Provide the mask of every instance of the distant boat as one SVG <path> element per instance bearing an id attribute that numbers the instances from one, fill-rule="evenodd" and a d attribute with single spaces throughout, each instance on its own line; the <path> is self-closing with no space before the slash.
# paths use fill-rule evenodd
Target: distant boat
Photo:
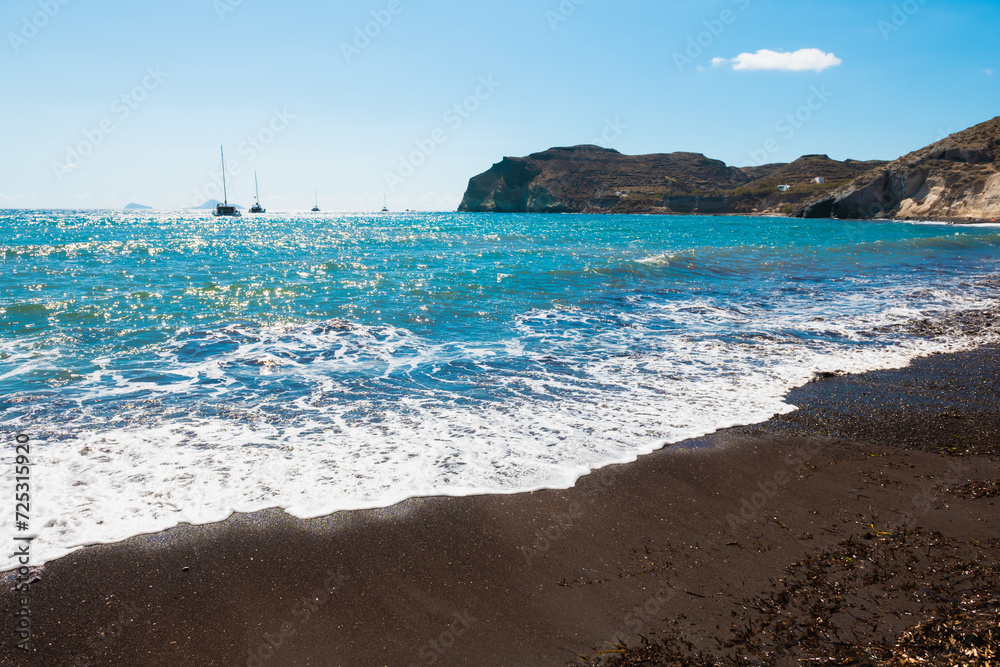
<path id="1" fill-rule="evenodd" d="M 261 207 L 259 203 L 259 187 L 257 181 L 257 174 L 255 170 L 255 203 L 249 210 L 250 213 L 264 213 L 267 211 Z"/>
<path id="2" fill-rule="evenodd" d="M 232 206 L 228 205 L 228 200 L 225 176 L 225 165 L 223 148 L 220 145 L 220 153 L 222 157 L 222 171 L 224 190 L 224 203 L 217 204 L 213 214 L 216 217 L 241 217 L 241 214 L 236 206 Z"/>
<path id="3" fill-rule="evenodd" d="M 385 194 L 384 195 L 384 205 L 381 211 L 382 212 L 389 212 L 389 210 L 387 206 L 387 202 Z"/>
<path id="4" fill-rule="evenodd" d="M 320 212 L 320 209 L 318 205 L 318 190 L 316 193 L 316 202 L 315 206 L 311 209 L 313 213 L 314 212 Z"/>

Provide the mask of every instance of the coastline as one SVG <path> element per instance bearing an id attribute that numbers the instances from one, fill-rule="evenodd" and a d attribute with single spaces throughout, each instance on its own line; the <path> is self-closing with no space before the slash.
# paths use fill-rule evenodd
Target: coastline
<path id="1" fill-rule="evenodd" d="M 1000 477 L 1000 349 L 990 347 L 918 359 L 903 369 L 821 379 L 793 391 L 786 400 L 801 409 L 759 425 L 730 429 L 592 473 L 570 489 L 517 495 L 413 499 L 387 509 L 347 512 L 303 522 L 278 511 L 234 516 L 220 524 L 178 527 L 159 534 L 82 549 L 45 566 L 31 585 L 32 653 L 17 651 L 8 632 L 0 665 L 278 665 L 558 665 L 624 659 L 623 645 L 639 645 L 639 635 L 681 637 L 691 655 L 749 655 L 761 638 L 721 650 L 716 640 L 732 635 L 733 613 L 786 577 L 788 566 L 835 551 L 847 541 L 928 532 L 958 543 L 984 567 L 995 591 L 1000 581 L 1000 535 L 992 493 Z M 877 629 L 857 641 L 886 646 L 925 617 L 907 592 L 896 605 L 876 605 Z M 13 619 L 15 593 L 8 591 L 0 605 L 4 618 Z"/>

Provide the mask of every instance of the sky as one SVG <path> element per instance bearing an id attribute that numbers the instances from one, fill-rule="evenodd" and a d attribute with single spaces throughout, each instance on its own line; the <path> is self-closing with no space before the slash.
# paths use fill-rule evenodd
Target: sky
<path id="1" fill-rule="evenodd" d="M 597 144 L 631 154 L 695 151 L 735 166 L 791 161 L 804 154 L 825 153 L 836 159 L 892 159 L 1000 114 L 1000 4 L 993 0 L 710 0 L 512 0 L 464 3 L 435 0 L 364 0 L 356 2 L 238 0 L 5 0 L 0 7 L 0 208 L 121 208 L 132 201 L 165 210 L 189 207 L 221 195 L 219 145 L 226 147 L 228 199 L 243 206 L 252 205 L 256 171 L 262 204 L 270 210 L 308 210 L 317 198 L 324 211 L 362 211 L 380 208 L 455 211 L 470 178 L 507 156 L 522 156 L 556 146 Z"/>

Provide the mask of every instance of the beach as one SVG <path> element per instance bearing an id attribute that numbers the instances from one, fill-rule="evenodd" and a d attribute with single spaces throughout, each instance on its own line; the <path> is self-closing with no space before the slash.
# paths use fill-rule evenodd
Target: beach
<path id="1" fill-rule="evenodd" d="M 862 665 L 893 657 L 891 649 L 906 630 L 959 609 L 983 619 L 996 612 L 1000 545 L 995 503 L 1000 477 L 1000 411 L 997 406 L 1000 353 L 993 347 L 919 359 L 904 369 L 819 379 L 795 391 L 786 399 L 800 409 L 756 426 L 730 429 L 590 474 L 570 489 L 512 495 L 413 499 L 388 509 L 347 512 L 303 522 L 276 510 L 233 517 L 222 523 L 174 530 L 80 550 L 44 566 L 30 583 L 31 651 L 4 650 L 3 665 L 535 665 L 600 664 L 629 659 L 623 647 L 664 641 L 693 663 L 696 655 L 749 658 L 752 664 L 794 664 L 794 660 L 860 652 Z M 819 609 L 818 623 L 791 623 L 801 637 L 774 620 L 811 617 Z M 13 593 L 3 596 L 2 615 L 11 622 Z"/>
<path id="2" fill-rule="evenodd" d="M 653 666 L 1000 665 L 1000 225 L 1000 116 L 996 115 L 995 37 L 1000 7 L 918 2 L 795 7 L 739 0 L 705 3 L 464 3 L 251 3 L 240 0 L 117 6 L 40 0 L 6 5 L 10 137 L 0 189 L 0 493 L 7 505 L 0 529 L 0 666 L 248 667 Z M 890 90 L 930 91 L 903 109 L 863 103 Z"/>

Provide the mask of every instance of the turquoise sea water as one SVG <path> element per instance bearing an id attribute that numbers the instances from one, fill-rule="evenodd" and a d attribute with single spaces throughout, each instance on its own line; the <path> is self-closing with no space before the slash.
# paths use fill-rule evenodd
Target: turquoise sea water
<path id="1" fill-rule="evenodd" d="M 0 420 L 6 433 L 25 432 L 34 439 L 35 556 L 50 559 L 82 544 L 120 539 L 181 523 L 219 521 L 232 512 L 281 506 L 299 517 L 390 504 L 410 496 L 514 491 L 568 485 L 594 467 L 629 460 L 666 444 L 793 409 L 782 400 L 787 391 L 822 371 L 857 371 L 903 365 L 915 355 L 981 344 L 977 335 L 918 338 L 905 323 L 997 304 L 1000 228 L 748 218 L 479 214 L 279 215 L 217 220 L 204 214 L 0 211 Z"/>

